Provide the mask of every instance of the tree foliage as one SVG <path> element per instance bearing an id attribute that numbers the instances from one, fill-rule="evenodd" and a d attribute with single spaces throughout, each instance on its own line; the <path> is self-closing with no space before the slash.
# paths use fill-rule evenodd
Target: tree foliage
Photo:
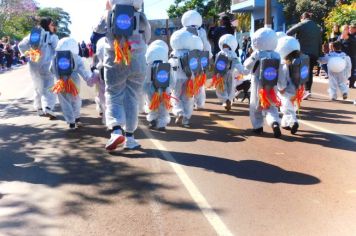
<path id="1" fill-rule="evenodd" d="M 324 25 L 324 19 L 330 11 L 335 5 L 335 1 L 333 0 L 321 0 L 319 1 L 301 0 L 292 1 L 288 0 L 278 0 L 283 6 L 284 13 L 288 24 L 295 23 L 299 20 L 301 15 L 305 12 L 309 12 L 312 13 L 312 19 L 322 26 Z"/>
<path id="2" fill-rule="evenodd" d="M 186 11 L 194 9 L 198 11 L 203 17 L 204 18 L 212 18 L 216 17 L 219 13 L 228 11 L 230 8 L 231 4 L 231 0 L 175 0 L 175 1 L 174 5 L 171 5 L 167 11 L 169 18 L 177 18 L 182 16 Z"/>
<path id="3" fill-rule="evenodd" d="M 356 2 L 352 2 L 354 3 L 346 4 L 338 4 L 328 15 L 325 20 L 325 24 L 328 31 L 329 32 L 331 32 L 331 30 L 334 24 L 342 25 L 349 24 L 356 21 Z"/>
<path id="4" fill-rule="evenodd" d="M 56 22 L 57 26 L 57 34 L 59 38 L 68 37 L 71 33 L 70 29 L 69 31 L 69 26 L 71 23 L 70 15 L 61 8 L 43 8 L 38 11 L 38 15 L 41 17 L 50 17 Z"/>

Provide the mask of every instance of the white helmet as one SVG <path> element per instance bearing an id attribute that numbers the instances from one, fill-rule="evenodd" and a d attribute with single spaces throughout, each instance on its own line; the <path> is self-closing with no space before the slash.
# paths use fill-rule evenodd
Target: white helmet
<path id="1" fill-rule="evenodd" d="M 189 43 L 189 48 L 187 49 L 192 50 L 198 50 L 202 51 L 204 46 L 203 47 L 203 43 L 201 39 L 201 38 L 195 35 L 192 35 L 192 36 Z"/>
<path id="2" fill-rule="evenodd" d="M 237 40 L 234 35 L 228 34 L 226 34 L 222 36 L 219 40 L 219 46 L 220 50 L 223 50 L 223 45 L 225 44 L 229 46 L 232 51 L 235 51 L 237 48 L 238 44 Z"/>
<path id="3" fill-rule="evenodd" d="M 150 45 L 146 52 L 146 61 L 148 64 L 152 64 L 155 61 L 160 61 L 167 62 L 168 60 L 168 51 L 164 47 L 157 45 Z"/>
<path id="4" fill-rule="evenodd" d="M 289 36 L 284 36 L 286 37 L 283 37 L 278 40 L 278 44 L 276 49 L 276 53 L 277 51 L 283 59 L 292 52 L 298 50 L 296 51 L 300 51 L 300 44 L 298 40 L 293 37 Z"/>
<path id="5" fill-rule="evenodd" d="M 125 5 L 135 6 L 133 7 L 137 10 L 141 9 L 143 2 L 143 0 L 109 0 L 109 1 L 112 7 L 113 6 L 116 4 Z"/>
<path id="6" fill-rule="evenodd" d="M 258 29 L 252 36 L 252 48 L 255 49 L 262 51 L 269 50 L 275 50 L 275 49 L 277 45 L 277 37 L 276 32 L 269 28 L 260 28 L 262 29 Z"/>
<path id="7" fill-rule="evenodd" d="M 276 33 L 278 39 L 279 39 L 286 36 L 288 35 L 284 32 L 280 31 L 279 31 L 277 32 Z"/>
<path id="8" fill-rule="evenodd" d="M 181 22 L 184 27 L 193 26 L 201 27 L 202 23 L 202 17 L 199 12 L 198 12 L 194 10 L 190 10 L 186 12 L 182 15 Z"/>
<path id="9" fill-rule="evenodd" d="M 182 30 L 175 31 L 172 35 L 170 40 L 170 44 L 173 50 L 177 50 L 188 49 L 188 51 L 191 47 L 191 40 L 193 35 L 189 32 L 181 29 Z"/>
<path id="10" fill-rule="evenodd" d="M 156 40 L 152 42 L 149 47 L 154 46 L 154 45 L 164 47 L 166 49 L 167 53 L 169 52 L 169 48 L 166 42 L 162 40 Z"/>
<path id="11" fill-rule="evenodd" d="M 79 53 L 79 47 L 78 43 L 75 39 L 67 37 L 60 39 L 59 41 L 56 48 L 56 51 L 70 51 L 73 53 L 71 54 L 78 55 Z"/>
<path id="12" fill-rule="evenodd" d="M 346 62 L 344 58 L 340 57 L 330 57 L 327 64 L 328 68 L 331 72 L 338 73 L 342 72 L 346 67 Z"/>

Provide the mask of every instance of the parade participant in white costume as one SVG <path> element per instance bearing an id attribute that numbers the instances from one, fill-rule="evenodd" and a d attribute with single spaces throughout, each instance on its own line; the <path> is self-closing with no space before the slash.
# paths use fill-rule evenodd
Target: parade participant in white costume
<path id="1" fill-rule="evenodd" d="M 281 105 L 281 104 L 276 94 L 276 87 L 278 80 L 278 74 L 281 67 L 280 64 L 280 55 L 274 51 L 277 45 L 277 35 L 272 29 L 266 28 L 261 28 L 254 33 L 252 37 L 252 47 L 254 51 L 252 54 L 244 63 L 245 68 L 249 70 L 252 73 L 251 82 L 250 118 L 253 126 L 253 131 L 258 134 L 264 133 L 263 132 L 264 117 L 266 117 L 267 124 L 272 127 L 274 134 L 277 138 L 281 136 L 280 125 L 280 120 L 277 107 Z"/>
<path id="2" fill-rule="evenodd" d="M 87 82 L 93 77 L 93 73 L 86 69 L 81 57 L 77 54 L 79 54 L 78 42 L 71 38 L 64 38 L 59 41 L 56 49 L 56 53 L 51 63 L 50 70 L 55 76 L 57 80 L 51 92 L 58 94 L 59 101 L 61 106 L 64 117 L 71 130 L 75 129 L 81 125 L 80 120 L 80 111 L 82 103 L 79 93 L 80 85 L 80 76 Z"/>
<path id="3" fill-rule="evenodd" d="M 146 117 L 148 122 L 150 122 L 150 128 L 156 128 L 160 131 L 164 131 L 169 123 L 170 121 L 170 117 L 169 112 L 171 108 L 170 85 L 172 84 L 171 69 L 170 65 L 168 62 L 168 46 L 154 41 L 150 45 L 147 50 L 146 56 L 147 68 L 146 77 L 144 87 L 145 92 L 146 96 L 146 102 L 148 105 L 149 111 Z"/>
<path id="4" fill-rule="evenodd" d="M 282 104 L 280 109 L 283 114 L 281 125 L 284 129 L 291 130 L 292 135 L 296 133 L 299 127 L 296 111 L 300 108 L 304 93 L 304 86 L 308 79 L 309 71 L 309 58 L 307 55 L 301 54 L 299 41 L 293 37 L 285 36 L 279 39 L 276 51 L 280 54 L 282 60 L 281 61 L 282 69 L 279 75 L 278 89 Z"/>
<path id="5" fill-rule="evenodd" d="M 215 68 L 215 74 L 213 78 L 212 85 L 215 87 L 217 96 L 220 100 L 227 111 L 231 110 L 232 103 L 235 96 L 235 90 L 238 79 L 242 79 L 243 74 L 247 74 L 248 72 L 242 65 L 235 51 L 237 47 L 238 42 L 234 36 L 229 34 L 225 34 L 220 38 L 219 43 L 220 52 L 216 55 Z"/>
<path id="6" fill-rule="evenodd" d="M 142 94 L 143 83 L 146 71 L 145 55 L 148 43 L 151 37 L 151 27 L 144 13 L 139 11 L 143 5 L 143 0 L 111 0 L 107 2 L 107 11 L 100 23 L 93 31 L 106 34 L 106 41 L 104 61 L 104 74 L 106 86 L 106 124 L 112 131 L 111 136 L 106 145 L 107 151 L 112 151 L 123 145 L 125 149 L 135 149 L 141 147 L 134 137 L 134 133 L 138 125 L 139 99 Z"/>
<path id="7" fill-rule="evenodd" d="M 105 37 L 99 39 L 96 46 L 96 52 L 94 56 L 92 68 L 92 71 L 95 71 L 100 75 L 93 78 L 95 79 L 90 81 L 91 85 L 95 85 L 96 87 L 97 92 L 97 96 L 95 97 L 96 109 L 99 113 L 99 114 L 102 118 L 103 125 L 104 124 L 106 124 L 105 111 L 106 111 L 105 90 L 104 69 L 104 57 L 105 45 L 106 45 L 105 41 Z"/>
<path id="8" fill-rule="evenodd" d="M 342 47 L 341 42 L 337 41 L 332 43 L 334 51 L 329 53 L 325 57 L 319 58 L 320 64 L 327 64 L 328 68 L 329 86 L 328 92 L 331 100 L 337 100 L 337 89 L 339 89 L 341 93 L 344 100 L 348 98 L 349 87 L 347 83 L 351 75 L 351 70 L 352 66 L 350 57 L 345 53 L 341 51 Z"/>
<path id="9" fill-rule="evenodd" d="M 185 127 L 190 127 L 190 119 L 192 115 L 194 102 L 194 81 L 196 74 L 191 70 L 198 71 L 199 63 L 199 59 L 195 52 L 203 50 L 203 44 L 201 39 L 187 31 L 182 29 L 173 33 L 170 42 L 172 49 L 171 57 L 169 61 L 173 69 L 172 74 L 174 82 L 174 86 L 172 86 L 174 99 L 172 99 L 173 107 L 173 113 L 176 117 L 175 124 L 181 124 Z M 186 60 L 185 64 L 181 63 Z M 191 55 L 193 57 L 188 59 Z"/>
<path id="10" fill-rule="evenodd" d="M 203 43 L 203 51 L 205 51 L 209 52 L 209 59 L 213 58 L 212 57 L 211 46 L 208 40 L 206 31 L 205 30 L 202 26 L 203 21 L 201 16 L 200 13 L 194 10 L 190 10 L 186 12 L 182 15 L 182 17 L 181 22 L 183 26 L 183 29 L 187 30 L 196 35 L 200 37 Z M 204 108 L 206 98 L 205 85 L 204 85 L 206 81 L 201 81 L 200 83 L 199 81 L 200 87 L 198 93 L 195 95 L 194 100 L 194 104 L 196 108 Z"/>
<path id="11" fill-rule="evenodd" d="M 58 42 L 58 37 L 55 33 L 55 26 L 53 20 L 50 18 L 42 18 L 39 26 L 35 27 L 28 36 L 25 37 L 18 45 L 21 54 L 30 57 L 29 66 L 34 88 L 34 108 L 36 109 L 39 116 L 47 116 L 51 119 L 55 119 L 56 117 L 53 111 L 56 101 L 56 97 L 50 90 L 54 83 L 54 76 L 51 74 L 49 69 L 51 61 L 55 53 L 55 49 Z"/>

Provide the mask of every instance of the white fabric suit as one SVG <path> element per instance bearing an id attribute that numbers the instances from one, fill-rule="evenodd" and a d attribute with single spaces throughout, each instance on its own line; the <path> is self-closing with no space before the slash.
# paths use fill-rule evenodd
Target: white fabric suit
<path id="1" fill-rule="evenodd" d="M 37 111 L 41 109 L 45 111 L 47 106 L 52 111 L 56 102 L 56 96 L 52 93 L 51 93 L 50 89 L 54 84 L 54 77 L 49 70 L 51 61 L 55 53 L 55 49 L 57 45 L 58 41 L 58 36 L 45 31 L 42 28 L 42 42 L 40 46 L 41 56 L 39 62 L 34 62 L 30 61 L 29 66 L 34 88 L 34 107 Z M 30 50 L 30 35 L 28 35 L 18 44 L 20 52 L 24 55 L 26 51 Z"/>
<path id="2" fill-rule="evenodd" d="M 82 59 L 79 55 L 78 43 L 74 39 L 70 38 L 64 38 L 59 41 L 56 51 L 71 51 L 74 61 L 74 67 L 73 72 L 70 77 L 75 84 L 78 90 L 80 89 L 80 76 L 86 81 L 90 80 L 92 76 L 92 73 L 86 69 Z M 82 105 L 82 101 L 79 95 L 75 96 L 71 94 L 67 93 L 59 93 L 58 96 L 59 100 L 65 120 L 69 124 L 74 124 L 79 117 L 80 119 L 80 110 Z M 59 79 L 58 72 L 55 59 L 53 59 L 50 68 L 52 73 Z"/>
<path id="3" fill-rule="evenodd" d="M 329 87 L 328 91 L 330 99 L 337 99 L 337 89 L 339 89 L 342 94 L 348 94 L 349 88 L 347 84 L 348 79 L 351 75 L 351 70 L 352 66 L 350 57 L 343 52 L 331 52 L 324 57 L 323 57 L 318 60 L 323 64 L 328 64 Z M 338 68 L 342 63 L 342 68 Z M 335 66 L 335 71 L 334 69 Z"/>
<path id="4" fill-rule="evenodd" d="M 274 122 L 280 123 L 280 120 L 278 112 L 278 109 L 273 103 L 268 109 L 262 110 L 260 106 L 259 95 L 259 90 L 263 87 L 262 82 L 259 77 L 260 69 L 260 64 L 253 73 L 253 69 L 256 63 L 261 59 L 266 57 L 276 59 L 280 59 L 279 54 L 273 51 L 277 45 L 277 37 L 274 31 L 270 29 L 266 28 L 262 28 L 255 32 L 252 38 L 252 46 L 254 50 L 252 54 L 244 63 L 245 68 L 252 72 L 251 81 L 251 87 L 250 110 L 250 118 L 254 129 L 262 128 L 264 121 L 264 115 L 266 118 L 267 123 L 270 127 Z"/>

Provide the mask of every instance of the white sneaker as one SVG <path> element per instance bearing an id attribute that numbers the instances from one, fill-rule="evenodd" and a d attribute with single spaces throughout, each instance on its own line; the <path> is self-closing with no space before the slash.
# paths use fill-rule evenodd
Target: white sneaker
<path id="1" fill-rule="evenodd" d="M 118 148 L 118 147 L 123 145 L 125 141 L 125 135 L 124 137 L 121 130 L 116 130 L 111 133 L 111 136 L 107 143 L 105 147 L 107 151 L 113 151 Z"/>
<path id="2" fill-rule="evenodd" d="M 126 137 L 126 141 L 124 147 L 124 149 L 128 150 L 132 150 L 140 148 L 141 146 L 135 139 L 132 135 L 131 137 Z"/>
<path id="3" fill-rule="evenodd" d="M 46 117 L 47 115 L 51 121 L 52 120 L 56 119 L 56 117 L 55 113 L 51 110 L 47 108 L 45 110 Z"/>
<path id="4" fill-rule="evenodd" d="M 309 91 L 305 91 L 303 96 L 303 100 L 306 100 L 311 97 L 311 92 Z"/>

